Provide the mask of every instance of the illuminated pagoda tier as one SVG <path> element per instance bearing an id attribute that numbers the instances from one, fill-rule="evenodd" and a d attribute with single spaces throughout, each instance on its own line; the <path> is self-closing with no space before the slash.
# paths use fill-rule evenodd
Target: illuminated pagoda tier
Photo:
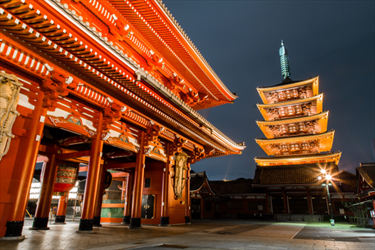
<path id="1" fill-rule="evenodd" d="M 265 121 L 256 121 L 266 138 L 255 140 L 268 156 L 264 157 L 256 157 L 255 161 L 257 165 L 254 178 L 253 187 L 261 188 L 266 192 L 269 205 L 268 210 L 274 214 L 329 214 L 327 195 L 322 185 L 323 181 L 317 178 L 323 170 L 329 173 L 337 189 L 330 190 L 340 197 L 334 197 L 334 214 L 344 211 L 339 202 L 350 197 L 353 192 L 341 187 L 345 186 L 339 178 L 341 174 L 338 168 L 341 152 L 331 152 L 335 131 L 327 131 L 329 111 L 323 111 L 323 94 L 319 92 L 319 76 L 301 81 L 291 81 L 291 76 L 287 51 L 283 43 L 280 49 L 280 56 L 282 75 L 284 79 L 282 83 L 269 87 L 256 88 L 263 102 L 257 106 Z"/>

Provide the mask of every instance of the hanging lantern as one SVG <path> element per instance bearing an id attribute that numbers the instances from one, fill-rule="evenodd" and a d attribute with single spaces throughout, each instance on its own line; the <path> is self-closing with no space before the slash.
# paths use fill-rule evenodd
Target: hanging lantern
<path id="1" fill-rule="evenodd" d="M 79 163 L 67 162 L 60 162 L 58 166 L 56 178 L 54 188 L 54 195 L 58 195 L 62 196 L 64 192 L 68 192 L 74 187 L 76 182 L 78 178 L 79 170 Z"/>

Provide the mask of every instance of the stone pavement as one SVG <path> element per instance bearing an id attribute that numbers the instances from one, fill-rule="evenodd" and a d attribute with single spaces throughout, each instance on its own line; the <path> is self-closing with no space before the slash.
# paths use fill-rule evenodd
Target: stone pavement
<path id="1" fill-rule="evenodd" d="M 169 250 L 187 249 L 192 250 L 245 249 L 369 249 L 375 250 L 375 230 L 352 228 L 350 224 L 339 223 L 333 227 L 326 223 L 269 222 L 263 221 L 235 220 L 205 220 L 193 221 L 191 225 L 183 225 L 166 227 L 150 226 L 144 226 L 140 229 L 129 229 L 125 226 L 114 224 L 103 224 L 103 227 L 95 228 L 92 234 L 77 233 L 78 221 L 68 221 L 66 225 L 50 225 L 50 230 L 44 231 L 33 231 L 27 229 L 31 226 L 32 220 L 25 220 L 23 233 L 27 238 L 22 241 L 0 241 L 0 249 L 30 249 L 34 250 L 45 249 L 64 250 L 77 249 L 106 250 L 108 249 Z"/>

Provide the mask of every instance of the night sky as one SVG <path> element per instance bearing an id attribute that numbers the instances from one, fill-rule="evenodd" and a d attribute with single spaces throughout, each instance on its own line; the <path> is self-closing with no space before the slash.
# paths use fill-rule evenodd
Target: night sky
<path id="1" fill-rule="evenodd" d="M 253 178 L 255 167 L 254 156 L 265 157 L 266 155 L 253 139 L 265 137 L 254 121 L 263 119 L 256 106 L 261 100 L 255 87 L 271 86 L 282 82 L 278 51 L 282 39 L 288 51 L 293 81 L 306 79 L 320 75 L 319 92 L 324 93 L 323 110 L 329 110 L 328 130 L 335 129 L 335 136 L 332 151 L 342 150 L 342 156 L 338 168 L 354 173 L 360 162 L 375 162 L 371 142 L 374 138 L 375 102 L 374 78 L 375 64 L 375 1 L 237 1 L 233 0 L 221 1 L 198 1 L 163 0 L 165 4 L 196 46 L 230 91 L 236 92 L 239 97 L 233 104 L 227 104 L 201 112 L 210 122 L 236 142 L 245 141 L 247 146 L 242 155 L 227 156 L 202 160 L 191 167 L 197 172 L 206 171 L 210 180 L 232 180 L 240 177 Z"/>

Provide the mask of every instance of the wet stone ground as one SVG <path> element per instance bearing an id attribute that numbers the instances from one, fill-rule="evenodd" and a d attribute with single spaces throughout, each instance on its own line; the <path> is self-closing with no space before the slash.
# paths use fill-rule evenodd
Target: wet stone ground
<path id="1" fill-rule="evenodd" d="M 185 225 L 162 227 L 145 225 L 140 229 L 129 229 L 125 226 L 114 224 L 103 224 L 103 227 L 95 228 L 92 234 L 77 233 L 78 222 L 69 221 L 64 225 L 49 225 L 50 230 L 44 231 L 27 230 L 31 226 L 32 220 L 25 220 L 23 234 L 27 237 L 22 241 L 0 241 L 0 249 L 28 249 L 32 250 L 43 249 L 61 250 L 82 249 L 102 250 L 113 249 L 168 250 L 186 249 L 190 250 L 239 249 L 357 249 L 375 249 L 375 230 L 353 228 L 350 224 L 339 223 L 333 227 L 326 223 L 269 222 L 242 220 L 207 220 L 193 221 L 191 225 Z"/>

